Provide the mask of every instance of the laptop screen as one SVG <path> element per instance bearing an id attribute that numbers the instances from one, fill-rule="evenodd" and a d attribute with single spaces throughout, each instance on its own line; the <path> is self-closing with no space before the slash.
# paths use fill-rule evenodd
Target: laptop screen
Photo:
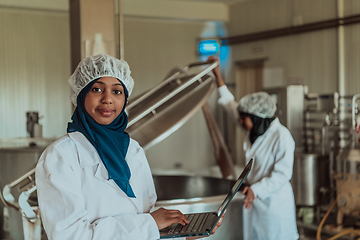
<path id="1" fill-rule="evenodd" d="M 225 199 L 219 208 L 217 214 L 219 218 L 239 189 L 245 178 L 249 172 L 251 168 L 253 160 L 253 157 L 248 163 L 239 177 L 233 186 Z"/>

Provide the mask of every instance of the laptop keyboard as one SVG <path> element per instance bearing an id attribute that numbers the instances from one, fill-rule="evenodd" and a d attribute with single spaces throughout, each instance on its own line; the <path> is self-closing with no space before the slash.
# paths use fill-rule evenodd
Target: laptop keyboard
<path id="1" fill-rule="evenodd" d="M 201 231 L 209 215 L 213 214 L 211 213 L 198 213 L 196 214 L 185 214 L 185 216 L 188 220 L 189 222 L 190 223 L 185 225 L 177 224 L 177 226 L 169 231 L 169 233 L 174 234 L 189 232 L 197 232 Z"/>

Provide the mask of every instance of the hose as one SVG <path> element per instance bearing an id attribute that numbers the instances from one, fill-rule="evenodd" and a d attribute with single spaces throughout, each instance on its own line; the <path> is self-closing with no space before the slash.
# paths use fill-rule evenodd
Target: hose
<path id="1" fill-rule="evenodd" d="M 321 231 L 324 223 L 326 219 L 330 213 L 331 211 L 334 207 L 337 201 L 337 200 L 336 198 L 330 207 L 321 221 L 317 230 L 316 238 L 317 240 L 321 240 Z"/>
<path id="2" fill-rule="evenodd" d="M 348 228 L 350 229 L 346 229 L 342 231 L 334 236 L 328 239 L 329 240 L 334 240 L 344 235 L 349 234 L 356 234 L 360 236 L 360 230 L 356 230 L 352 228 Z"/>
<path id="3" fill-rule="evenodd" d="M 334 207 L 336 204 L 337 200 L 336 198 L 330 207 L 321 221 L 317 230 L 316 239 L 317 240 L 321 240 L 321 231 L 324 223 L 331 211 Z M 360 236 L 360 230 L 356 230 L 352 228 L 347 228 L 349 229 L 345 229 L 339 233 L 332 237 L 327 240 L 334 240 L 344 235 L 349 234 L 355 234 L 359 236 Z M 360 238 L 357 239 L 360 240 Z"/>

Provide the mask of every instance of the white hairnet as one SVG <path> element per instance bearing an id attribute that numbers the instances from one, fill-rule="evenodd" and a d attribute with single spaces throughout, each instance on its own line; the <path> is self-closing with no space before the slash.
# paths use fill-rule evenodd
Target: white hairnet
<path id="1" fill-rule="evenodd" d="M 105 54 L 98 54 L 98 55 L 87 57 L 82 60 L 78 65 L 74 72 L 70 77 L 68 81 L 72 89 L 72 92 L 70 96 L 72 102 L 76 107 L 77 103 L 77 97 L 80 92 L 87 84 L 96 79 L 107 76 L 108 77 L 114 77 L 121 81 L 125 86 L 128 92 L 128 97 L 130 97 L 132 91 L 134 86 L 134 81 L 130 74 L 131 72 L 128 63 Z"/>
<path id="2" fill-rule="evenodd" d="M 274 99 L 268 93 L 264 92 L 256 92 L 258 93 L 249 94 L 240 99 L 238 106 L 238 110 L 239 112 L 248 113 L 257 116 L 261 118 L 269 118 L 273 117 L 276 111 L 276 104 Z"/>

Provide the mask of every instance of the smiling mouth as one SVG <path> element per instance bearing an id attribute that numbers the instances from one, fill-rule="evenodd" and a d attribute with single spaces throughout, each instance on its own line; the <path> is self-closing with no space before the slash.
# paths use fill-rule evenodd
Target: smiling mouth
<path id="1" fill-rule="evenodd" d="M 112 115 L 114 112 L 114 110 L 110 109 L 97 109 L 97 110 L 100 114 L 100 115 L 104 117 L 108 117 Z"/>

